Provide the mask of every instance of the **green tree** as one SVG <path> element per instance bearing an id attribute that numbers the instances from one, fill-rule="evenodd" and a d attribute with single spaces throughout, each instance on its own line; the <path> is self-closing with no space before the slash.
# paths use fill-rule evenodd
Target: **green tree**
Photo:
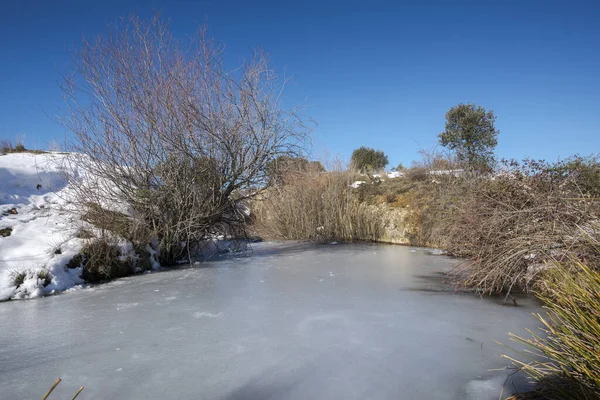
<path id="1" fill-rule="evenodd" d="M 402 171 L 406 169 L 402 162 L 400 162 L 396 167 L 392 168 L 392 171 Z"/>
<path id="2" fill-rule="evenodd" d="M 363 146 L 353 151 L 351 158 L 351 166 L 355 169 L 362 173 L 371 173 L 383 169 L 389 163 L 387 157 L 383 151 L 376 150 L 374 149 Z"/>
<path id="3" fill-rule="evenodd" d="M 459 104 L 448 111 L 446 115 L 445 131 L 439 134 L 439 141 L 441 145 L 456 152 L 456 156 L 460 162 L 465 164 L 470 168 L 477 170 L 487 170 L 492 167 L 495 161 L 494 150 L 497 144 L 497 137 L 499 133 L 494 124 L 496 119 L 493 111 L 471 104 Z"/>

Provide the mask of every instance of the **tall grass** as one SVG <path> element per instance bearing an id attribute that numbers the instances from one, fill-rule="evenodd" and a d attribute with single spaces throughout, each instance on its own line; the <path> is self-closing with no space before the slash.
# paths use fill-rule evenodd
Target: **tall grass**
<path id="1" fill-rule="evenodd" d="M 350 187 L 355 177 L 351 172 L 335 172 L 323 173 L 314 171 L 304 173 L 295 173 L 285 179 L 285 185 L 272 187 L 265 192 L 262 198 L 253 205 L 256 217 L 254 228 L 259 235 L 266 238 L 299 240 L 332 241 L 375 241 L 383 235 L 383 214 L 380 209 L 359 201 L 356 195 Z"/>
<path id="2" fill-rule="evenodd" d="M 547 316 L 536 314 L 543 327 L 540 333 L 531 332 L 531 338 L 524 338 L 511 334 L 511 340 L 527 346 L 529 350 L 521 354 L 528 357 L 528 361 L 521 361 L 509 356 L 505 356 L 540 384 L 536 392 L 514 397 L 514 399 L 537 398 L 548 398 L 560 400 L 575 399 L 600 399 L 600 273 L 581 262 L 576 261 L 570 265 L 565 265 L 561 268 L 552 268 L 545 273 L 543 282 L 544 290 L 539 293 L 539 297 L 546 303 Z"/>

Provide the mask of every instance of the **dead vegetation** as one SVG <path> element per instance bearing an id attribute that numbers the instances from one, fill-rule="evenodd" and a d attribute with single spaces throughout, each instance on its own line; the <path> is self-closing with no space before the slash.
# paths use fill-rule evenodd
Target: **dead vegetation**
<path id="1" fill-rule="evenodd" d="M 57 378 L 53 384 L 45 394 L 42 398 L 42 400 L 47 400 L 51 394 L 58 385 L 62 381 L 61 378 Z M 75 400 L 84 389 L 82 385 L 74 394 L 71 398 L 71 400 Z"/>
<path id="2" fill-rule="evenodd" d="M 19 153 L 28 151 L 24 145 L 23 137 L 17 135 L 17 139 L 14 143 L 10 140 L 4 139 L 0 141 L 0 154 Z"/>
<path id="3" fill-rule="evenodd" d="M 587 400 L 600 399 L 600 330 L 600 320 L 597 315 L 600 308 L 600 273 L 581 262 L 567 260 L 559 266 L 544 272 L 544 280 L 545 290 L 538 292 L 539 297 L 546 305 L 547 315 L 536 315 L 543 327 L 539 332 L 530 332 L 530 337 L 521 337 L 511 334 L 511 340 L 526 346 L 528 350 L 519 353 L 520 357 L 505 356 L 538 383 L 538 388 L 533 392 L 513 396 L 510 400 L 523 400 L 528 399 Z"/>
<path id="4" fill-rule="evenodd" d="M 142 247 L 152 243 L 163 265 L 170 265 L 187 257 L 208 238 L 219 236 L 244 236 L 246 217 L 242 204 L 257 194 L 260 187 L 268 181 L 268 165 L 280 156 L 294 157 L 302 152 L 308 141 L 308 131 L 297 107 L 284 108 L 280 99 L 287 80 L 276 77 L 266 53 L 255 51 L 251 58 L 236 68 L 224 63 L 224 48 L 208 37 L 205 28 L 182 40 L 173 35 L 168 25 L 156 14 L 150 21 L 131 16 L 110 27 L 106 36 L 84 40 L 73 55 L 73 73 L 67 76 L 62 87 L 67 109 L 61 121 L 73 134 L 75 141 L 69 146 L 70 154 L 64 167 L 69 185 L 75 195 L 71 205 L 84 221 Z M 79 172 L 85 170 L 85 180 Z"/>
<path id="5" fill-rule="evenodd" d="M 259 235 L 266 238 L 281 239 L 312 240 L 325 242 L 336 241 L 375 241 L 382 237 L 384 215 L 379 209 L 361 201 L 350 187 L 356 175 L 349 172 L 334 172 L 324 173 L 313 171 L 297 173 L 285 177 L 285 185 L 271 187 L 263 193 L 262 198 L 252 203 L 255 214 L 254 228 Z"/>
<path id="6" fill-rule="evenodd" d="M 599 231 L 600 203 L 596 197 L 600 181 L 591 179 L 600 172 L 600 166 L 595 159 L 575 158 L 554 164 L 530 160 L 523 163 L 506 163 L 506 168 L 501 174 L 466 181 L 461 190 L 463 194 L 454 213 L 444 215 L 450 222 L 444 247 L 454 254 L 469 259 L 457 272 L 467 277 L 464 284 L 488 293 L 507 291 L 517 288 L 524 290 L 530 289 L 537 283 L 540 272 L 567 259 L 576 258 L 595 268 L 600 267 L 600 254 L 596 245 L 589 238 L 596 238 Z"/>
<path id="7" fill-rule="evenodd" d="M 137 246 L 124 254 L 117 240 L 106 237 L 88 239 L 83 246 L 80 253 L 73 257 L 66 266 L 68 268 L 82 268 L 81 278 L 89 282 L 95 282 L 128 276 L 138 272 L 149 271 L 152 267 L 150 259 L 151 256 L 145 248 Z"/>

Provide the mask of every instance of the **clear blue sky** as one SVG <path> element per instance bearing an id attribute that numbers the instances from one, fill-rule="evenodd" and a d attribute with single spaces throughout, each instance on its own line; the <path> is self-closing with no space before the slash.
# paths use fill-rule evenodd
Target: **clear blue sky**
<path id="1" fill-rule="evenodd" d="M 503 1 L 332 1 L 170 1 L 0 0 L 0 138 L 25 133 L 27 147 L 45 147 L 50 139 L 63 140 L 66 131 L 49 118 L 62 103 L 58 83 L 61 71 L 68 67 L 68 50 L 86 36 L 104 33 L 105 24 L 131 12 L 150 16 L 154 7 L 162 10 L 177 34 L 190 34 L 199 24 L 208 23 L 210 34 L 225 44 L 230 57 L 246 57 L 252 48 L 261 47 L 271 54 L 275 67 L 294 76 L 294 83 L 287 89 L 288 102 L 309 102 L 307 113 L 319 124 L 314 130 L 316 154 L 324 148 L 348 158 L 354 148 L 364 145 L 385 150 L 392 163 L 408 163 L 417 157 L 417 149 L 433 147 L 444 124 L 444 113 L 459 102 L 470 102 L 495 110 L 500 133 L 497 153 L 502 157 L 533 157 L 553 160 L 576 153 L 587 154 L 600 152 L 600 1 L 507 0 Z"/>

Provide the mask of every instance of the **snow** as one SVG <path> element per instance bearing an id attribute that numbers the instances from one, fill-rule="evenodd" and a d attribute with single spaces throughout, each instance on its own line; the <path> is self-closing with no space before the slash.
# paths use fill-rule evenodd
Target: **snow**
<path id="1" fill-rule="evenodd" d="M 384 176 L 388 178 L 389 179 L 393 179 L 403 177 L 403 173 L 399 171 L 392 171 L 390 172 L 385 172 L 381 174 L 374 174 L 370 177 L 375 180 L 378 181 L 384 181 Z M 367 181 L 361 181 L 356 181 L 351 184 L 350 187 L 356 189 L 360 187 L 362 185 L 367 183 Z"/>
<path id="2" fill-rule="evenodd" d="M 83 282 L 79 277 L 81 273 L 81 268 L 67 269 L 66 265 L 71 258 L 78 253 L 82 245 L 81 240 L 72 237 L 75 222 L 65 208 L 68 203 L 69 189 L 59 166 L 65 154 L 53 153 L 38 154 L 24 153 L 16 153 L 0 156 L 0 229 L 10 227 L 12 231 L 9 237 L 0 237 L 0 300 L 30 298 L 65 290 Z M 45 269 L 53 275 L 52 282 L 44 288 L 42 280 L 38 279 L 38 272 Z M 16 288 L 10 275 L 20 272 L 26 276 L 24 282 Z M 16 214 L 9 213 L 14 207 Z"/>
<path id="3" fill-rule="evenodd" d="M 403 173 L 399 171 L 392 171 L 387 173 L 387 177 L 390 179 L 398 178 L 403 176 Z"/>
<path id="4" fill-rule="evenodd" d="M 69 261 L 80 252 L 84 240 L 74 238 L 74 233 L 82 227 L 94 232 L 93 227 L 79 220 L 73 212 L 72 202 L 76 192 L 70 188 L 65 178 L 65 171 L 77 178 L 82 187 L 101 186 L 105 194 L 111 192 L 111 185 L 106 181 L 93 177 L 80 167 L 83 156 L 78 154 L 52 153 L 14 153 L 0 156 L 0 229 L 11 228 L 10 236 L 0 238 L 0 300 L 33 298 L 66 290 L 83 284 L 81 268 L 66 268 Z M 216 237 L 207 241 L 197 256 L 206 259 L 218 254 L 245 251 L 245 243 L 221 237 Z M 131 212 L 126 205 L 111 201 L 107 198 L 93 198 L 103 208 L 125 213 Z M 115 237 L 121 253 L 121 260 L 138 257 L 131 243 Z M 150 244 L 146 248 L 150 255 L 151 269 L 156 270 L 160 269 L 157 252 Z M 237 206 L 244 215 L 249 216 L 251 211 L 246 205 L 240 202 Z M 49 283 L 40 277 L 49 272 L 52 276 Z M 19 276 L 19 282 L 15 282 L 14 276 Z"/>
<path id="5" fill-rule="evenodd" d="M 451 170 L 433 170 L 429 171 L 430 176 L 431 175 L 452 175 L 456 177 L 459 177 L 465 173 L 464 169 L 453 169 Z"/>

